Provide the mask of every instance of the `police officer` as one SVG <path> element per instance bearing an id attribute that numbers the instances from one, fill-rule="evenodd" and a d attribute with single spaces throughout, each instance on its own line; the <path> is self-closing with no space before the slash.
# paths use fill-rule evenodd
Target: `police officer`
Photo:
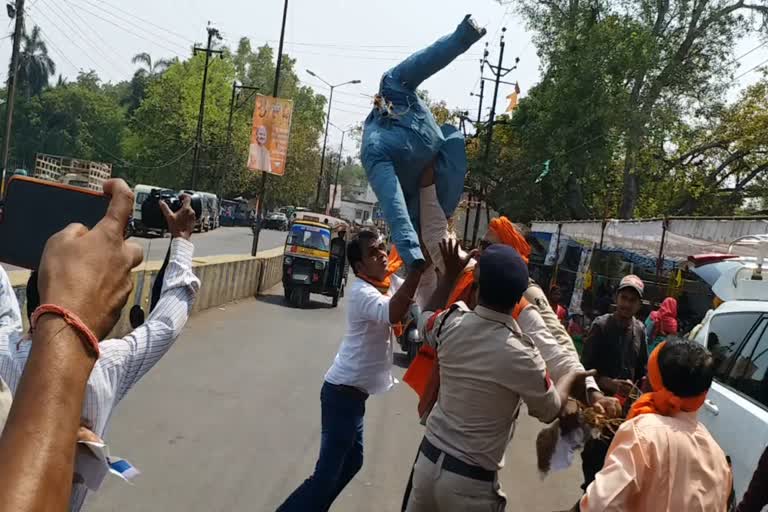
<path id="1" fill-rule="evenodd" d="M 528 274 L 526 265 L 514 249 L 500 244 L 488 247 L 479 259 L 479 303 L 473 312 L 460 302 L 443 312 L 434 313 L 446 300 L 455 279 L 467 262 L 460 256 L 456 241 L 445 241 L 440 245 L 446 271 L 419 322 L 425 341 L 436 349 L 440 362 L 440 391 L 438 400 L 427 421 L 427 428 L 414 469 L 413 488 L 407 506 L 408 512 L 470 512 L 484 510 L 504 510 L 506 501 L 498 480 L 498 471 L 504 466 L 504 453 L 512 436 L 521 401 L 525 401 L 530 414 L 544 422 L 551 422 L 561 413 L 572 387 L 583 386 L 588 372 L 571 372 L 553 386 L 546 372 L 546 365 L 530 338 L 522 332 L 510 313 L 528 287 Z"/>

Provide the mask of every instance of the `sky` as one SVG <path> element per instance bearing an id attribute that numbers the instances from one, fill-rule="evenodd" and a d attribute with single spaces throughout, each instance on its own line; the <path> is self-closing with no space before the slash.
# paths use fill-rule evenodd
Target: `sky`
<path id="1" fill-rule="evenodd" d="M 471 13 L 479 24 L 487 29 L 487 35 L 455 62 L 422 84 L 433 99 L 446 101 L 449 107 L 469 110 L 473 119 L 477 114 L 477 99 L 469 94 L 479 92 L 480 60 L 485 42 L 489 44 L 491 62 L 497 64 L 501 28 L 506 26 L 504 66 L 512 66 L 516 57 L 520 58 L 518 68 L 507 76 L 506 81 L 519 83 L 523 96 L 540 78 L 539 61 L 529 33 L 511 5 L 501 5 L 498 0 L 289 0 L 285 52 L 298 59 L 296 67 L 300 81 L 327 96 L 328 88 L 307 73 L 307 68 L 331 84 L 361 79 L 361 85 L 348 85 L 335 89 L 331 119 L 328 139 L 329 149 L 338 150 L 341 130 L 363 121 L 370 107 L 370 96 L 376 92 L 381 74 L 411 53 L 426 46 L 439 37 L 452 31 L 465 14 Z M 130 0 L 27 0 L 28 23 L 39 25 L 59 73 L 72 80 L 79 70 L 95 70 L 104 81 L 118 81 L 130 78 L 137 67 L 131 63 L 132 55 L 146 51 L 154 58 L 187 57 L 193 43 L 204 44 L 208 22 L 221 31 L 226 45 L 234 48 L 242 36 L 250 37 L 254 48 L 266 42 L 277 47 L 284 0 Z M 768 43 L 741 58 L 738 75 L 768 59 Z M 738 79 L 729 97 L 737 98 L 738 90 L 759 79 L 759 71 L 753 71 Z M 761 44 L 757 38 L 741 41 L 734 55 L 741 56 Z M 496 111 L 503 111 L 512 86 L 501 85 Z M 0 55 L 11 53 L 10 38 L 0 39 Z M 347 137 L 344 154 L 354 155 L 358 151 Z M 490 87 L 486 87 L 485 107 L 490 105 Z M 9 19 L 6 34 L 13 29 Z"/>

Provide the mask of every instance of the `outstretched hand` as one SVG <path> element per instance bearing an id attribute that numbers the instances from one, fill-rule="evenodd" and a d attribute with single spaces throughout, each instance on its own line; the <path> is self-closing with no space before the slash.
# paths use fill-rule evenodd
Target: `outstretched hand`
<path id="1" fill-rule="evenodd" d="M 460 250 L 460 246 L 457 240 L 453 239 L 445 239 L 440 242 L 440 249 L 442 256 L 445 269 L 445 274 L 442 278 L 449 279 L 454 279 L 458 277 L 467 265 L 470 260 L 477 254 L 475 251 L 464 253 Z"/>
<path id="2" fill-rule="evenodd" d="M 169 231 L 174 238 L 182 238 L 189 240 L 194 230 L 196 222 L 196 216 L 191 204 L 191 197 L 185 194 L 181 196 L 182 206 L 177 212 L 173 212 L 165 202 L 161 200 L 159 202 L 160 208 L 166 220 Z"/>

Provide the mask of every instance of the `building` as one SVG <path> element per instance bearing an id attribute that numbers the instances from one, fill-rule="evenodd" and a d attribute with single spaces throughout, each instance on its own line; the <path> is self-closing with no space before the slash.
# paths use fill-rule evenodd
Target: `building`
<path id="1" fill-rule="evenodd" d="M 111 178 L 112 172 L 112 164 L 37 153 L 33 176 L 42 179 L 62 183 L 72 184 L 93 190 L 101 191 L 103 182 Z"/>
<path id="2" fill-rule="evenodd" d="M 337 216 L 341 218 L 360 225 L 372 223 L 380 217 L 377 198 L 369 184 L 364 187 L 343 190 L 339 185 L 331 214 L 337 209 Z M 331 186 L 328 204 L 333 200 L 333 186 Z"/>

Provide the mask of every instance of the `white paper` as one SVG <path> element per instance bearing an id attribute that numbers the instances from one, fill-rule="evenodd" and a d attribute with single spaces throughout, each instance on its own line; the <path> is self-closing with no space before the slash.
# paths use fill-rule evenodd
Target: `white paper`
<path id="1" fill-rule="evenodd" d="M 556 444 L 555 449 L 550 462 L 550 472 L 555 472 L 564 470 L 569 468 L 573 462 L 576 452 L 581 450 L 585 442 L 586 435 L 583 428 L 576 428 L 566 434 L 561 434 Z"/>
<path id="2" fill-rule="evenodd" d="M 75 465 L 75 473 L 82 477 L 84 484 L 92 491 L 98 491 L 100 488 L 106 475 L 110 472 L 129 483 L 141 473 L 127 461 L 119 457 L 110 456 L 109 449 L 106 444 L 93 442 L 86 442 L 82 441 L 78 443 L 88 449 L 86 450 L 78 450 Z"/>

